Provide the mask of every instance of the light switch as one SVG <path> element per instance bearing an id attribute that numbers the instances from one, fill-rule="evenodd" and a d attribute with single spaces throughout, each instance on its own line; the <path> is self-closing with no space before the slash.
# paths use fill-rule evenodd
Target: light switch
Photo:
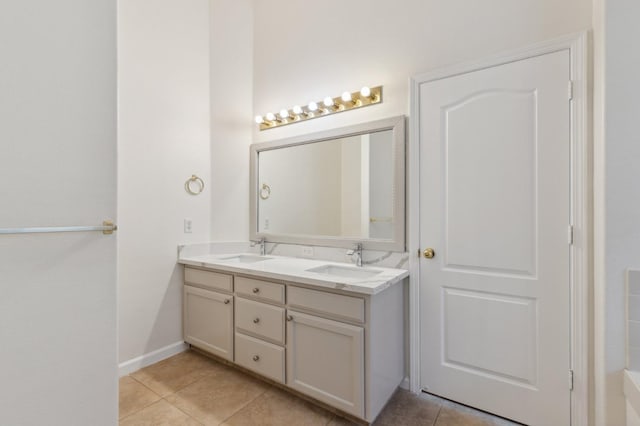
<path id="1" fill-rule="evenodd" d="M 190 218 L 185 218 L 184 221 L 184 233 L 192 233 L 192 219 Z"/>

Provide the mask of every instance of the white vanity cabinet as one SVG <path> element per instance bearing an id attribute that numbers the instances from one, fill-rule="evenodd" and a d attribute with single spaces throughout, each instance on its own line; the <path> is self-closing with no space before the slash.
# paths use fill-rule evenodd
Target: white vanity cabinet
<path id="1" fill-rule="evenodd" d="M 185 284 L 183 290 L 183 331 L 184 341 L 227 360 L 233 361 L 234 357 L 233 331 L 234 311 L 234 297 L 231 292 L 233 288 L 233 276 L 229 275 L 189 268 L 185 268 Z M 209 290 L 212 288 L 218 289 L 219 291 Z"/>
<path id="2" fill-rule="evenodd" d="M 324 288 L 302 283 L 269 279 L 250 278 L 237 273 L 225 273 L 185 266 L 184 340 L 201 349 L 224 358 L 299 392 L 361 419 L 373 422 L 404 377 L 404 291 L 402 284 L 394 285 L 375 295 L 371 295 Z"/>
<path id="3" fill-rule="evenodd" d="M 290 310 L 288 316 L 287 335 L 288 339 L 287 354 L 287 385 L 296 390 L 358 417 L 364 417 L 364 365 L 365 361 L 364 340 L 364 328 L 312 315 Z"/>

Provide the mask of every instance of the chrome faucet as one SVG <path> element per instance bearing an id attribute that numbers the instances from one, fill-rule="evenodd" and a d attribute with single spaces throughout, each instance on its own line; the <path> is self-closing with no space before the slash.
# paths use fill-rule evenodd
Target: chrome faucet
<path id="1" fill-rule="evenodd" d="M 266 240 L 264 237 L 259 240 L 255 241 L 252 240 L 251 243 L 251 247 L 255 247 L 256 245 L 260 245 L 260 254 L 261 256 L 265 256 L 266 254 Z"/>
<path id="2" fill-rule="evenodd" d="M 363 248 L 362 243 L 357 243 L 354 249 L 348 250 L 346 254 L 352 257 L 352 259 L 356 265 L 356 266 L 361 267 L 363 266 L 362 253 Z"/>

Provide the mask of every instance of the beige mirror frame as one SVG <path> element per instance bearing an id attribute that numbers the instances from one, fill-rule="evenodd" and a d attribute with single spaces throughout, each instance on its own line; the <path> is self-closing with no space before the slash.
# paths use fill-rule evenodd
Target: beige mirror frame
<path id="1" fill-rule="evenodd" d="M 364 249 L 373 250 L 404 252 L 406 235 L 405 225 L 406 221 L 405 202 L 405 169 L 406 157 L 405 116 L 399 116 L 381 120 L 279 140 L 250 145 L 250 239 L 255 240 L 264 239 L 269 242 L 306 245 L 352 248 L 356 243 L 362 243 Z M 393 219 L 393 239 L 359 238 L 332 236 L 259 232 L 258 226 L 259 214 L 258 210 L 260 193 L 259 170 L 259 156 L 260 152 L 354 136 L 387 130 L 392 130 L 393 160 Z"/>

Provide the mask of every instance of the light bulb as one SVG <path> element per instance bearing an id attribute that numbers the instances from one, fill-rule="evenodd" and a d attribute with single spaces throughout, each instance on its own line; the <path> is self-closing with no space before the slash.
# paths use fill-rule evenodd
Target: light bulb
<path id="1" fill-rule="evenodd" d="M 350 102 L 352 101 L 352 97 L 350 92 L 344 92 L 341 97 L 342 101 L 345 102 Z"/>
<path id="2" fill-rule="evenodd" d="M 312 101 L 312 102 L 309 103 L 308 106 L 309 111 L 313 112 L 318 110 L 318 106 L 317 103 Z"/>
<path id="3" fill-rule="evenodd" d="M 275 114 L 274 114 L 270 112 L 265 115 L 265 116 L 268 121 L 274 121 L 276 118 Z"/>
<path id="4" fill-rule="evenodd" d="M 264 123 L 264 118 L 261 116 L 259 115 L 255 117 L 255 120 L 256 124 L 260 124 Z"/>
<path id="5" fill-rule="evenodd" d="M 365 86 L 361 88 L 360 92 L 361 96 L 367 98 L 371 96 L 371 91 L 369 87 Z"/>
<path id="6" fill-rule="evenodd" d="M 303 112 L 302 108 L 298 105 L 295 105 L 292 109 L 293 113 L 296 115 L 301 115 Z"/>
<path id="7" fill-rule="evenodd" d="M 332 98 L 330 97 L 325 97 L 323 102 L 324 106 L 329 107 L 333 106 L 334 104 L 334 102 Z"/>
<path id="8" fill-rule="evenodd" d="M 283 109 L 279 112 L 279 116 L 283 119 L 285 119 L 289 117 L 289 115 L 288 110 L 284 109 Z"/>

